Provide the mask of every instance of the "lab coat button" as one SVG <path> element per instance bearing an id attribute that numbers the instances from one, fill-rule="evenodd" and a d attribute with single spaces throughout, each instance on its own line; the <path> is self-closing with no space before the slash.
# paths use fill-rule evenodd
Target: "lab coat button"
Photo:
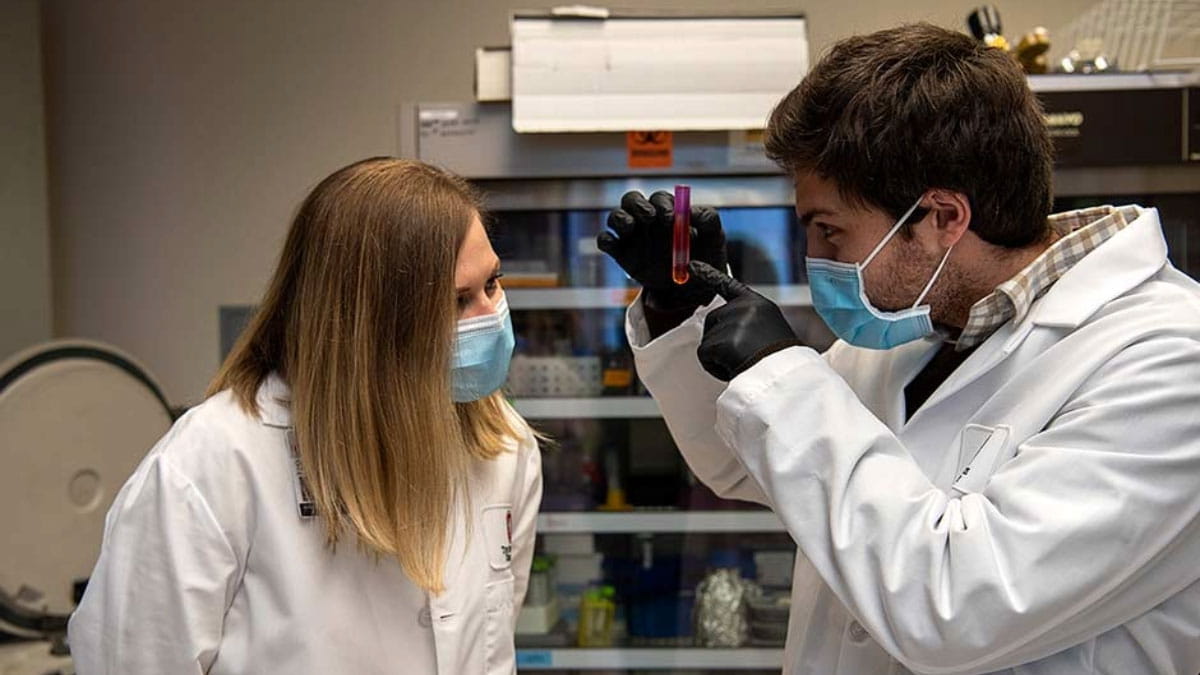
<path id="1" fill-rule="evenodd" d="M 865 628 L 857 621 L 852 621 L 849 627 L 849 635 L 852 642 L 861 643 L 870 637 Z"/>
<path id="2" fill-rule="evenodd" d="M 432 626 L 431 613 L 429 607 L 427 606 L 421 608 L 418 614 L 418 622 L 421 627 L 428 628 Z"/>

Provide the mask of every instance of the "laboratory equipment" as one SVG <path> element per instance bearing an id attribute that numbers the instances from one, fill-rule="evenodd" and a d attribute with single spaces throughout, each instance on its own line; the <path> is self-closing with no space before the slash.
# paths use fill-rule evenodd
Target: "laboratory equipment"
<path id="1" fill-rule="evenodd" d="M 1070 51 L 1060 59 L 1060 66 L 1067 72 L 1104 72 L 1109 70 L 1138 71 L 1153 70 L 1157 71 L 1193 69 L 1200 65 L 1200 0 L 1103 0 L 1092 5 L 1060 29 L 1057 44 Z"/>
<path id="2" fill-rule="evenodd" d="M 641 533 L 636 536 L 637 547 L 625 580 L 624 598 L 628 605 L 628 633 L 634 644 L 657 645 L 663 644 L 681 645 L 690 643 L 693 594 L 678 587 L 682 571 L 682 559 L 679 553 L 664 551 L 662 545 L 656 550 L 654 534 Z"/>
<path id="3" fill-rule="evenodd" d="M 682 285 L 687 283 L 689 276 L 688 265 L 690 261 L 690 186 L 682 184 L 677 184 L 674 189 L 674 208 L 672 250 L 672 278 L 675 284 Z"/>
<path id="4" fill-rule="evenodd" d="M 760 592 L 756 586 L 742 577 L 740 556 L 737 550 L 715 550 L 710 556 L 708 573 L 697 587 L 694 613 L 695 637 L 697 644 L 704 647 L 736 648 L 745 645 L 749 641 L 750 629 L 746 601 Z"/>
<path id="5" fill-rule="evenodd" d="M 580 607 L 578 642 L 580 647 L 604 647 L 613 645 L 615 609 L 615 589 L 610 585 L 602 585 L 587 589 L 583 595 Z"/>
<path id="6" fill-rule="evenodd" d="M 1010 45 L 1002 33 L 1002 25 L 998 10 L 994 6 L 984 5 L 973 10 L 967 17 L 967 25 L 972 35 L 989 47 L 997 48 L 1006 51 L 1010 50 Z"/>
<path id="7" fill-rule="evenodd" d="M 526 397 L 592 397 L 600 395 L 602 390 L 601 359 L 597 356 L 535 356 L 519 353 L 511 359 L 506 389 L 510 395 Z"/>
<path id="8" fill-rule="evenodd" d="M 0 475 L 0 542 L 0 633 L 23 638 L 61 640 L 65 636 L 67 621 L 83 592 L 99 552 L 105 516 L 113 498 L 145 454 L 170 427 L 174 415 L 153 378 L 129 356 L 101 343 L 75 340 L 45 343 L 20 353 L 0 365 L 0 445 L 5 463 Z"/>
<path id="9" fill-rule="evenodd" d="M 559 600 L 554 587 L 554 557 L 545 555 L 538 555 L 533 558 L 525 601 L 518 615 L 515 632 L 524 635 L 544 635 L 551 632 L 558 623 L 560 618 Z"/>
<path id="10" fill-rule="evenodd" d="M 606 495 L 605 502 L 596 508 L 601 511 L 624 511 L 631 510 L 632 506 L 627 501 L 626 493 L 623 487 L 621 465 L 616 447 L 609 446 L 605 451 L 604 463 L 606 482 Z"/>
<path id="11" fill-rule="evenodd" d="M 1065 74 L 1081 74 L 1088 75 L 1107 72 L 1117 68 L 1116 62 L 1104 53 L 1104 44 L 1102 40 L 1095 38 L 1081 39 L 1061 60 L 1058 65 L 1058 69 Z"/>
<path id="12" fill-rule="evenodd" d="M 547 534 L 541 536 L 541 547 L 543 554 L 554 557 L 553 594 L 557 597 L 563 628 L 571 634 L 571 640 L 577 639 L 582 601 L 587 589 L 601 584 L 604 575 L 603 571 L 604 555 L 595 549 L 595 536 L 590 534 Z"/>
<path id="13" fill-rule="evenodd" d="M 770 646 L 783 647 L 786 637 L 791 598 L 789 590 L 775 590 L 758 595 L 751 595 L 746 600 L 747 617 L 749 632 L 749 643 L 756 646 Z"/>
<path id="14" fill-rule="evenodd" d="M 1050 48 L 1049 32 L 1043 27 L 1039 26 L 1020 38 L 1015 51 L 1016 57 L 1027 74 L 1045 74 L 1049 69 L 1047 53 Z"/>
<path id="15" fill-rule="evenodd" d="M 51 649 L 46 641 L 20 641 L 6 642 L 0 641 L 0 675 L 76 675 L 72 658 L 61 649 Z"/>

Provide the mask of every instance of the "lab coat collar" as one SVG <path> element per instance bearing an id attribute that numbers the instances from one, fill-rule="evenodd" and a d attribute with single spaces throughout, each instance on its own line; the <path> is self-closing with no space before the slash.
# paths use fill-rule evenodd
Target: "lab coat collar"
<path id="1" fill-rule="evenodd" d="M 1141 283 L 1159 271 L 1167 260 L 1166 249 L 1157 210 L 1137 207 L 1138 217 L 1074 265 L 1035 303 L 1029 315 L 1018 325 L 1007 324 L 999 329 L 959 366 L 908 420 L 910 425 L 1002 362 L 1017 349 L 1037 326 L 1074 329 L 1083 323 L 1107 303 Z"/>
<path id="2" fill-rule="evenodd" d="M 1073 329 L 1082 324 L 1107 303 L 1141 283 L 1159 271 L 1167 261 L 1167 246 L 1164 239 L 1157 209 L 1136 207 L 1139 216 L 1078 262 L 1059 279 L 1033 308 L 1029 320 L 1035 325 Z"/>
<path id="3" fill-rule="evenodd" d="M 256 394 L 256 402 L 262 423 L 268 426 L 283 428 L 289 428 L 293 425 L 290 409 L 290 388 L 278 373 L 272 372 L 261 383 Z"/>

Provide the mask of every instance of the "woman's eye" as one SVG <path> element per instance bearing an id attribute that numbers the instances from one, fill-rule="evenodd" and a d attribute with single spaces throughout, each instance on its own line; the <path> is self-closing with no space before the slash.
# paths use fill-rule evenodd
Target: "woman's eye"
<path id="1" fill-rule="evenodd" d="M 459 310 L 463 310 L 468 306 L 469 302 L 469 296 L 461 295 L 457 297 L 457 306 Z"/>
<path id="2" fill-rule="evenodd" d="M 827 239 L 834 235 L 835 231 L 832 227 L 821 225 L 817 227 L 819 227 L 823 237 Z"/>
<path id="3" fill-rule="evenodd" d="M 485 286 L 485 290 L 489 296 L 498 288 L 498 281 L 504 274 L 498 273 L 490 278 L 487 282 Z"/>

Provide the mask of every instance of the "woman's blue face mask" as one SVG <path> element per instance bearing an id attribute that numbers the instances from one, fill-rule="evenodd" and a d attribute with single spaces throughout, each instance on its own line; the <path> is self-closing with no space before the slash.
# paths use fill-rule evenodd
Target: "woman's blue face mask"
<path id="1" fill-rule="evenodd" d="M 452 399 L 456 402 L 468 402 L 481 399 L 500 389 L 506 380 L 515 342 L 512 325 L 506 298 L 502 297 L 498 304 L 496 312 L 459 321 L 451 363 Z"/>
<path id="2" fill-rule="evenodd" d="M 889 349 L 934 334 L 934 329 L 930 316 L 930 306 L 921 304 L 942 271 L 953 247 L 947 250 L 940 263 L 911 308 L 890 312 L 876 308 L 866 296 L 863 271 L 898 231 L 920 203 L 919 198 L 900 218 L 866 258 L 860 263 L 844 263 L 827 259 L 805 258 L 814 309 L 837 337 L 852 345 L 873 349 Z"/>

